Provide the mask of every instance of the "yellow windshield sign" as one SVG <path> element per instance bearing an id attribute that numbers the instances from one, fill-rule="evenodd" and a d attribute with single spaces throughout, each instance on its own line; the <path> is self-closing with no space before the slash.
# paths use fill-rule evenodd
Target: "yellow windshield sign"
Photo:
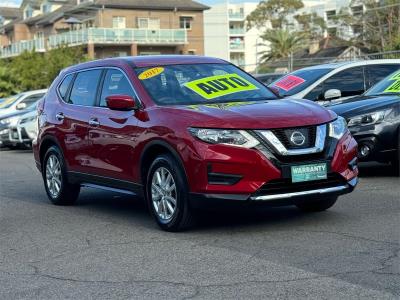
<path id="1" fill-rule="evenodd" d="M 394 82 L 388 87 L 384 90 L 385 93 L 389 93 L 393 92 L 396 93 L 400 92 L 400 72 L 398 72 L 394 74 L 389 80 L 394 80 Z"/>
<path id="2" fill-rule="evenodd" d="M 207 77 L 189 82 L 185 83 L 184 86 L 185 86 L 201 96 L 206 99 L 213 99 L 222 96 L 234 93 L 245 91 L 254 90 L 258 89 L 256 86 L 240 76 L 236 74 L 232 73 L 232 74 L 219 75 Z"/>
<path id="3" fill-rule="evenodd" d="M 143 80 L 151 78 L 160 74 L 165 71 L 163 67 L 155 67 L 142 72 L 138 77 L 141 80 Z"/>

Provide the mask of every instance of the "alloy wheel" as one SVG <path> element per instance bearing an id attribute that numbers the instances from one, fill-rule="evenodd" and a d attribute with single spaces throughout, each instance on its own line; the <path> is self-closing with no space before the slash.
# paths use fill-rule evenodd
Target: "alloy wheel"
<path id="1" fill-rule="evenodd" d="M 154 173 L 152 178 L 151 191 L 152 203 L 155 211 L 158 217 L 163 221 L 168 221 L 172 219 L 176 210 L 177 206 L 177 191 L 175 181 L 172 175 L 169 170 L 163 167 L 159 167 Z"/>
<path id="2" fill-rule="evenodd" d="M 48 190 L 53 198 L 57 198 L 60 192 L 61 188 L 61 182 L 62 178 L 61 171 L 61 167 L 60 162 L 57 156 L 53 154 L 51 154 L 47 159 L 45 175 L 46 177 L 46 183 Z"/>

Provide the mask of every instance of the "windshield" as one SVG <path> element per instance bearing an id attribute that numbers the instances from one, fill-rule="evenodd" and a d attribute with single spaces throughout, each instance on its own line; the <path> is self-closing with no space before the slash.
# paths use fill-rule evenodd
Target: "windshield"
<path id="1" fill-rule="evenodd" d="M 169 65 L 161 67 L 155 67 L 137 68 L 135 71 L 147 91 L 156 103 L 160 105 L 188 105 L 243 101 L 254 101 L 270 99 L 277 99 L 277 97 L 266 87 L 250 76 L 233 65 L 225 64 L 183 64 L 181 65 Z"/>
<path id="2" fill-rule="evenodd" d="M 22 95 L 23 94 L 16 94 L 18 95 L 11 96 L 7 98 L 4 99 L 0 104 L 0 109 L 6 109 L 12 106 Z"/>
<path id="3" fill-rule="evenodd" d="M 389 93 L 394 94 L 392 93 L 400 94 L 400 71 L 398 70 L 379 82 L 368 90 L 368 91 L 364 94 L 368 96 L 386 94 L 384 93 Z"/>
<path id="4" fill-rule="evenodd" d="M 331 71 L 332 71 L 332 68 L 314 68 L 310 69 L 303 69 L 297 70 L 287 75 L 280 78 L 274 82 L 269 85 L 271 87 L 279 90 L 279 94 L 284 97 L 293 95 L 303 90 Z"/>

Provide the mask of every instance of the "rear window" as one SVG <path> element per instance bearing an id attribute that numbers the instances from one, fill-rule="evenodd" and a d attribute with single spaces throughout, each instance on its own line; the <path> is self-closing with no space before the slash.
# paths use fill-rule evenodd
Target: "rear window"
<path id="1" fill-rule="evenodd" d="M 290 96 L 302 91 L 318 80 L 318 79 L 332 71 L 332 68 L 314 68 L 310 69 L 300 69 L 280 78 L 268 86 L 278 89 L 281 96 Z"/>
<path id="2" fill-rule="evenodd" d="M 139 79 L 147 91 L 155 102 L 160 105 L 179 105 L 204 104 L 230 102 L 255 101 L 269 99 L 276 99 L 276 96 L 265 86 L 240 69 L 230 64 L 183 64 L 181 65 L 173 65 L 145 68 L 136 68 L 135 71 Z"/>
<path id="3" fill-rule="evenodd" d="M 103 70 L 96 69 L 98 70 L 93 70 L 85 71 L 78 73 L 74 81 L 73 85 L 68 102 L 72 104 L 87 106 L 94 106 L 96 97 L 98 84 Z"/>

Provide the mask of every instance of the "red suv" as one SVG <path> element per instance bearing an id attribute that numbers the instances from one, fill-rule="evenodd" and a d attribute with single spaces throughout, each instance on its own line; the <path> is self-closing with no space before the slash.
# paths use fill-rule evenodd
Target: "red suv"
<path id="1" fill-rule="evenodd" d="M 53 203 L 61 205 L 73 205 L 79 194 L 82 185 L 144 196 L 157 223 L 165 230 L 176 231 L 187 227 L 193 220 L 193 209 L 199 206 L 229 201 L 248 204 L 261 202 L 276 205 L 295 205 L 306 211 L 322 211 L 332 206 L 339 195 L 353 191 L 357 181 L 357 147 L 342 118 L 318 105 L 306 100 L 282 100 L 261 83 L 237 67 L 220 59 L 194 56 L 149 56 L 107 59 L 85 63 L 63 70 L 53 83 L 45 97 L 38 105 L 39 135 L 33 146 L 37 166 L 42 173 L 47 194 Z"/>

